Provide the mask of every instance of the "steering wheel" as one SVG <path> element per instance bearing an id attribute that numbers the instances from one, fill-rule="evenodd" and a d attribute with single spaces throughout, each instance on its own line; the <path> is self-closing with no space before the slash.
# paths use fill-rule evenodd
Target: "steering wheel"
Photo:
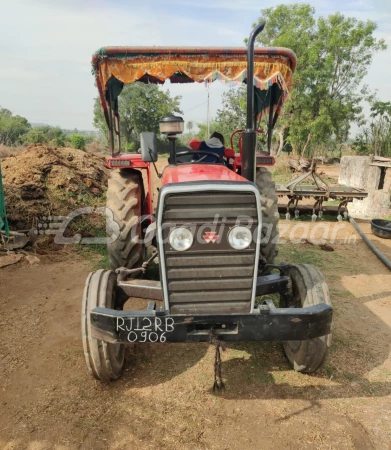
<path id="1" fill-rule="evenodd" d="M 210 156 L 214 157 L 216 161 L 214 162 L 219 163 L 223 163 L 223 157 L 215 153 L 206 151 L 198 150 L 199 151 L 188 150 L 190 151 L 185 151 L 177 153 L 176 157 L 186 156 L 190 155 L 191 156 L 196 156 L 201 154 L 205 155 L 198 159 L 193 159 L 188 162 L 193 163 L 197 163 L 202 161 L 208 157 L 209 156 Z"/>

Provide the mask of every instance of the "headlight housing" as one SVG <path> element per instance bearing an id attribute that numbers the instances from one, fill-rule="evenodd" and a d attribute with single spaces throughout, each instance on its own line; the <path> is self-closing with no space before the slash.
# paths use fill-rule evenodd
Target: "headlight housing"
<path id="1" fill-rule="evenodd" d="M 193 235 L 189 229 L 182 227 L 172 229 L 169 235 L 169 242 L 172 248 L 178 251 L 186 251 L 192 246 L 193 242 Z"/>
<path id="2" fill-rule="evenodd" d="M 234 226 L 230 231 L 228 235 L 228 240 L 231 247 L 237 250 L 242 250 L 247 248 L 251 245 L 252 239 L 252 234 L 250 229 L 246 227 L 242 226 Z"/>

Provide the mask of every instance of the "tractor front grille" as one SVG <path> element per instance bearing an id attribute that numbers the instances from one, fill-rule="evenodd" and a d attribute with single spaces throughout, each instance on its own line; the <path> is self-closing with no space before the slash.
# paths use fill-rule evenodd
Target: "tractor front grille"
<path id="1" fill-rule="evenodd" d="M 169 194 L 165 199 L 162 218 L 164 245 L 163 244 L 166 273 L 161 275 L 166 279 L 169 306 L 172 314 L 192 314 L 245 313 L 250 312 L 253 286 L 256 246 L 254 241 L 247 250 L 233 250 L 228 241 L 229 230 L 236 224 L 248 225 L 254 233 L 258 225 L 257 203 L 254 193 L 248 192 L 239 193 L 214 191 L 180 194 Z M 168 235 L 173 228 L 184 225 L 192 229 L 195 241 L 189 250 L 182 252 L 174 250 L 169 244 Z M 218 239 L 215 243 L 207 237 L 212 230 L 217 234 Z"/>

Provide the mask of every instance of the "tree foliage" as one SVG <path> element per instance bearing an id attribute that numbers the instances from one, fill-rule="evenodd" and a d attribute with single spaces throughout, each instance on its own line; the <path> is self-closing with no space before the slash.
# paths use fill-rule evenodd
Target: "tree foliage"
<path id="1" fill-rule="evenodd" d="M 65 130 L 58 127 L 54 127 L 47 125 L 32 127 L 26 118 L 16 115 L 14 116 L 10 110 L 4 108 L 0 108 L 0 144 L 11 146 L 25 144 L 45 144 L 57 147 L 63 147 L 71 144 L 74 148 L 85 149 L 86 144 L 92 142 L 95 138 L 92 133 L 74 130 L 73 133 L 69 130 Z"/>
<path id="2" fill-rule="evenodd" d="M 61 128 L 48 126 L 45 125 L 32 128 L 25 134 L 21 137 L 21 141 L 26 144 L 48 144 L 52 145 L 56 147 L 65 147 L 67 140 L 67 135 Z"/>
<path id="3" fill-rule="evenodd" d="M 303 153 L 309 144 L 318 144 L 333 135 L 337 141 L 345 140 L 350 128 L 350 122 L 359 120 L 362 110 L 360 103 L 367 93 L 366 86 L 359 88 L 371 64 L 374 53 L 386 49 L 384 41 L 375 38 L 373 34 L 376 29 L 376 24 L 370 20 L 365 22 L 337 13 L 324 17 L 315 18 L 315 9 L 307 4 L 294 4 L 262 9 L 260 21 L 266 21 L 265 30 L 256 38 L 262 45 L 291 48 L 298 57 L 297 69 L 294 75 L 294 87 L 291 93 L 291 97 L 285 108 L 285 115 L 280 124 L 294 151 Z"/>
<path id="4" fill-rule="evenodd" d="M 222 94 L 222 108 L 217 111 L 215 124 L 216 130 L 224 135 L 226 146 L 230 146 L 230 137 L 235 130 L 246 128 L 246 87 L 242 85 L 238 88 L 232 88 Z M 265 150 L 266 144 L 266 135 L 259 134 L 257 141 L 257 150 Z M 272 150 L 272 154 L 276 155 L 278 148 L 279 140 L 273 143 Z M 236 150 L 238 149 L 238 144 L 239 134 L 237 134 L 233 143 Z M 258 128 L 265 130 L 267 128 L 264 122 Z"/>
<path id="5" fill-rule="evenodd" d="M 144 131 L 150 131 L 159 134 L 159 121 L 164 117 L 171 114 L 182 114 L 180 107 L 180 96 L 171 97 L 168 90 L 164 91 L 154 84 L 148 84 L 138 82 L 127 85 L 125 85 L 119 99 L 120 124 L 121 136 L 125 149 L 134 151 L 138 149 L 139 145 L 139 134 Z M 94 108 L 94 126 L 108 139 L 108 129 L 100 105 L 99 98 L 96 98 Z"/>
<path id="6" fill-rule="evenodd" d="M 231 134 L 238 129 L 244 129 L 246 125 L 246 86 L 241 86 L 238 88 L 232 88 L 222 94 L 222 109 L 217 110 L 216 119 L 217 130 L 224 135 L 225 140 L 227 147 L 229 142 Z"/>
<path id="7" fill-rule="evenodd" d="M 10 110 L 4 108 L 0 108 L 0 144 L 12 146 L 15 145 L 19 145 L 22 141 L 22 136 L 30 130 L 31 126 L 25 118 L 18 115 L 14 116 Z"/>
<path id="8" fill-rule="evenodd" d="M 391 156 L 391 102 L 384 102 L 374 99 L 371 103 L 370 112 L 371 110 L 369 121 L 363 123 L 353 145 L 353 147 L 358 153 L 371 154 L 384 157 Z"/>
<path id="9" fill-rule="evenodd" d="M 194 128 L 194 122 L 190 120 L 191 121 L 187 121 L 186 126 L 187 130 L 188 128 L 188 133 L 191 135 Z"/>
<path id="10" fill-rule="evenodd" d="M 214 132 L 216 131 L 221 132 L 220 129 L 219 125 L 216 121 L 212 120 L 209 124 L 209 135 L 208 132 L 208 126 L 207 122 L 203 122 L 197 123 L 198 131 L 195 135 L 195 138 L 201 141 L 203 141 L 209 139 L 210 135 Z"/>
<path id="11" fill-rule="evenodd" d="M 82 135 L 78 134 L 72 134 L 69 136 L 69 140 L 73 148 L 82 150 L 86 150 L 85 149 L 86 144 L 85 139 Z"/>

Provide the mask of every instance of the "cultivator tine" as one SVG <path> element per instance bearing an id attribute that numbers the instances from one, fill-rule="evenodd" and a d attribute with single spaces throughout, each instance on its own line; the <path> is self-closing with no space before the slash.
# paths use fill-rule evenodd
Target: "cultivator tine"
<path id="1" fill-rule="evenodd" d="M 338 212 L 337 219 L 338 221 L 342 221 L 344 216 L 345 220 L 346 219 L 348 215 L 347 209 L 347 205 L 350 199 L 348 198 L 343 198 L 338 207 Z M 341 213 L 341 210 L 343 206 L 345 209 L 345 210 L 342 217 Z"/>
<path id="2" fill-rule="evenodd" d="M 300 212 L 298 208 L 298 203 L 302 198 L 302 196 L 296 195 L 292 195 L 294 196 L 289 196 L 289 200 L 290 199 L 287 206 L 286 216 L 286 220 L 290 220 L 291 216 L 290 210 L 292 205 L 292 209 L 294 213 L 294 216 L 297 220 L 299 218 Z"/>

